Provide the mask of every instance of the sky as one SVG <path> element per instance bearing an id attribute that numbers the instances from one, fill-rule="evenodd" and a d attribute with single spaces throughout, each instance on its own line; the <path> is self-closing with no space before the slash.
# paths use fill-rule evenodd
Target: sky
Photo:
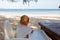
<path id="1" fill-rule="evenodd" d="M 4 0 L 3 2 L 0 0 L 0 9 L 60 9 L 58 8 L 60 4 L 60 0 L 38 0 L 38 2 L 36 3 L 31 1 L 28 6 L 28 4 L 23 5 L 22 0 L 19 0 L 21 1 L 17 0 L 18 1 L 20 2 L 13 2 L 13 3 L 9 1 L 7 3 L 7 0 Z"/>

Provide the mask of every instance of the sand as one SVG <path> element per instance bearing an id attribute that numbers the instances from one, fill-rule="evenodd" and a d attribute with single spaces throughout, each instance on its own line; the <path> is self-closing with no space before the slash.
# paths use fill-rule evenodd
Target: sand
<path id="1" fill-rule="evenodd" d="M 16 26 L 17 26 L 19 22 L 18 18 L 14 17 L 15 18 L 9 18 L 11 17 L 7 18 L 4 16 L 0 16 L 0 40 L 4 40 L 4 20 L 7 20 L 5 19 L 9 20 L 10 23 L 14 31 L 15 29 L 16 31 Z M 40 25 L 38 25 L 38 22 L 45 22 L 43 21 L 48 22 L 60 22 L 60 18 L 57 17 L 57 20 L 49 19 L 42 19 L 41 17 L 37 18 L 33 17 L 30 17 L 30 20 L 29 25 L 32 26 L 39 27 L 40 29 Z"/>

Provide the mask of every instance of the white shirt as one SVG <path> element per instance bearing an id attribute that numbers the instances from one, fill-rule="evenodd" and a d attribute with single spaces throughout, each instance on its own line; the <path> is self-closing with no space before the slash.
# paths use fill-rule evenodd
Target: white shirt
<path id="1" fill-rule="evenodd" d="M 26 37 L 26 35 L 30 34 L 32 30 L 30 27 L 22 26 L 23 27 L 19 26 L 18 25 L 16 32 L 16 37 L 18 38 L 22 38 Z"/>

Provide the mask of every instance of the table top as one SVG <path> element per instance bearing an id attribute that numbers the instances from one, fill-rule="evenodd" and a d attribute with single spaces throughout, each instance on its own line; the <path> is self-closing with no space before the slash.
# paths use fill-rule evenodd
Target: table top
<path id="1" fill-rule="evenodd" d="M 58 22 L 39 22 L 39 24 L 43 26 L 53 32 L 60 37 L 60 23 Z"/>
<path id="2" fill-rule="evenodd" d="M 29 40 L 51 40 L 46 34 L 43 30 L 39 30 L 37 28 L 29 38 Z"/>

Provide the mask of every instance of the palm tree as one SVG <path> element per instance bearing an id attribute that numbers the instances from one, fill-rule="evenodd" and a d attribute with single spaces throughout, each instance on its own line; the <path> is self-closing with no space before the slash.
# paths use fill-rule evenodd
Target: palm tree
<path id="1" fill-rule="evenodd" d="M 38 0 L 23 0 L 23 4 L 26 3 L 30 4 L 28 3 L 31 1 L 39 2 L 38 1 Z"/>
<path id="2" fill-rule="evenodd" d="M 13 2 L 14 2 L 14 0 L 10 0 Z"/>
<path id="3" fill-rule="evenodd" d="M 16 0 L 15 0 L 9 0 L 7 1 L 16 2 Z"/>
<path id="4" fill-rule="evenodd" d="M 36 2 L 38 2 L 38 0 L 33 0 Z"/>
<path id="5" fill-rule="evenodd" d="M 27 0 L 23 0 L 23 4 L 27 2 Z"/>
<path id="6" fill-rule="evenodd" d="M 6 0 L 2 0 L 0 1 L 4 1 Z"/>

